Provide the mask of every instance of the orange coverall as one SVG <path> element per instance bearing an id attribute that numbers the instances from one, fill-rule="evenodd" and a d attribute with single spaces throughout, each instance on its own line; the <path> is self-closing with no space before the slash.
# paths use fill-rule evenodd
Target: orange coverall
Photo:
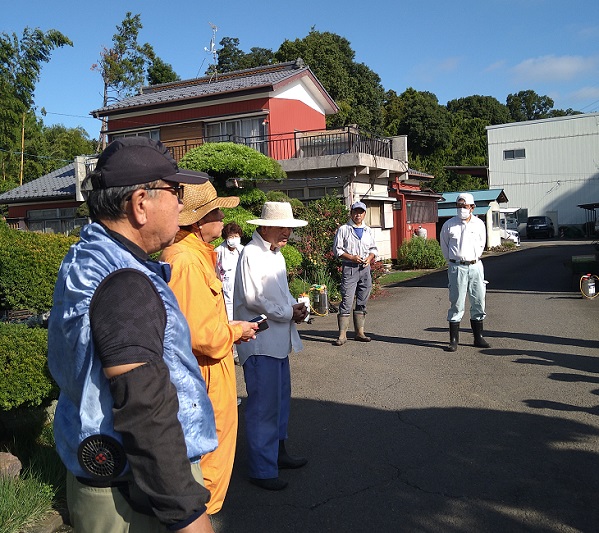
<path id="1" fill-rule="evenodd" d="M 206 383 L 208 395 L 214 408 L 218 445 L 217 449 L 202 457 L 200 464 L 206 487 L 212 494 L 207 506 L 207 514 L 215 514 L 221 509 L 229 484 L 233 466 L 236 445 L 238 418 L 236 379 L 232 349 L 234 342 L 242 336 L 242 325 L 229 325 L 222 290 L 222 284 L 216 274 L 216 252 L 211 244 L 203 242 L 192 233 L 180 229 L 174 243 L 163 251 L 160 259 L 169 263 L 173 269 L 169 284 L 190 327 L 192 348 Z"/>

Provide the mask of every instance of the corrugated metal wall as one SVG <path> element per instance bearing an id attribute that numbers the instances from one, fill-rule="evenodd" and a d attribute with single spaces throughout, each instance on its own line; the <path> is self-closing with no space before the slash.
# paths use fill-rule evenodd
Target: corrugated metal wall
<path id="1" fill-rule="evenodd" d="M 509 200 L 507 207 L 527 208 L 529 216 L 540 215 L 552 215 L 556 224 L 583 224 L 585 220 L 585 211 L 576 205 L 590 202 L 599 201 L 599 114 L 589 114 L 487 127 L 489 160 L 489 188 L 503 188 Z M 504 159 L 504 151 L 525 149 L 525 157 L 520 159 Z M 552 211 L 557 213 L 556 221 Z"/>

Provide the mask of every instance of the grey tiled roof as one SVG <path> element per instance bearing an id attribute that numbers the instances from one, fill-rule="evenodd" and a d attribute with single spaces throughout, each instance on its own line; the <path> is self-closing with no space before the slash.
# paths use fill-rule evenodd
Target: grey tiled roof
<path id="1" fill-rule="evenodd" d="M 75 187 L 75 165 L 72 163 L 32 181 L 8 191 L 0 195 L 0 203 L 13 203 L 31 200 L 56 198 L 75 199 L 76 192 Z"/>
<path id="2" fill-rule="evenodd" d="M 130 97 L 92 112 L 91 114 L 99 113 L 103 114 L 113 111 L 189 99 L 193 99 L 266 87 L 271 87 L 301 73 L 309 72 L 309 68 L 304 65 L 302 60 L 222 74 L 214 77 L 206 77 L 141 88 L 142 94 Z"/>

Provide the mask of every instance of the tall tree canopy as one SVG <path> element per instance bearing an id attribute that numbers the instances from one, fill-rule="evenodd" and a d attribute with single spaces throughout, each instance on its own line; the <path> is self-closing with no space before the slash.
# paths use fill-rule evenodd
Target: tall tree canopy
<path id="1" fill-rule="evenodd" d="M 35 85 L 38 81 L 43 64 L 49 61 L 52 50 L 65 46 L 72 46 L 71 40 L 57 30 L 49 30 L 45 32 L 38 28 L 33 29 L 26 27 L 20 39 L 14 32 L 10 35 L 6 33 L 0 34 L 0 177 L 17 184 L 20 172 L 21 150 L 21 141 L 23 129 L 26 133 L 25 137 L 27 142 L 32 137 L 31 132 L 40 128 L 33 109 Z M 24 181 L 27 181 L 27 173 L 24 169 Z"/>
<path id="2" fill-rule="evenodd" d="M 174 70 L 171 64 L 165 62 L 160 58 L 158 57 L 152 52 L 147 69 L 147 81 L 149 85 L 155 85 L 172 82 L 181 80 L 180 78 Z"/>
<path id="3" fill-rule="evenodd" d="M 388 135 L 408 135 L 408 148 L 411 153 L 422 155 L 429 155 L 436 151 L 444 148 L 449 144 L 450 124 L 450 118 L 447 109 L 438 103 L 438 99 L 434 94 L 427 91 L 417 91 L 410 87 L 399 96 L 393 91 L 387 91 L 385 105 L 385 130 Z"/>
<path id="4" fill-rule="evenodd" d="M 450 113 L 462 113 L 464 117 L 472 119 L 476 118 L 481 119 L 488 125 L 504 124 L 511 121 L 510 113 L 508 107 L 500 103 L 496 98 L 489 96 L 474 95 L 452 100 L 447 103 L 447 108 Z"/>
<path id="5" fill-rule="evenodd" d="M 217 51 L 217 62 L 216 66 L 212 65 L 206 70 L 206 74 L 223 73 L 257 67 L 271 64 L 275 62 L 274 54 L 271 49 L 256 47 L 251 48 L 249 53 L 243 52 L 239 47 L 239 38 L 223 37 L 219 43 L 220 47 Z"/>
<path id="6" fill-rule="evenodd" d="M 550 117 L 550 111 L 555 102 L 548 96 L 541 96 L 532 90 L 526 90 L 513 94 L 509 94 L 507 98 L 507 104 L 512 120 L 517 122 L 522 121 L 541 119 Z"/>
<path id="7" fill-rule="evenodd" d="M 311 69 L 340 108 L 340 113 L 327 118 L 327 124 L 332 127 L 354 124 L 373 133 L 381 133 L 381 112 L 385 94 L 379 76 L 364 64 L 355 62 L 355 54 L 348 40 L 334 33 L 316 31 L 313 27 L 305 38 L 292 41 L 285 40 L 275 54 L 277 61 L 291 61 L 301 57 Z"/>

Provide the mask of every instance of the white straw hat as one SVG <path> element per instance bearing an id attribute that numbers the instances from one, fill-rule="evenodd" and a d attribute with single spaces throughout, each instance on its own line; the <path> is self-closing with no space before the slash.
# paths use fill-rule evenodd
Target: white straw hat
<path id="1" fill-rule="evenodd" d="M 258 219 L 248 220 L 247 223 L 262 226 L 271 226 L 291 228 L 306 226 L 309 222 L 302 220 L 294 219 L 290 202 L 266 202 L 263 206 L 260 220 Z"/>

